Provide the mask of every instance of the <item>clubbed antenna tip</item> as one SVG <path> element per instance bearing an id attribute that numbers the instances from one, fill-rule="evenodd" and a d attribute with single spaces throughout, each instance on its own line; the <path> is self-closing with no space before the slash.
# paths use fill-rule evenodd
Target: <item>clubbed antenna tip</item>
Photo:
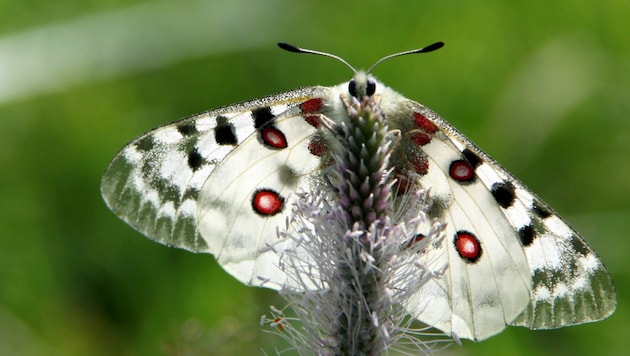
<path id="1" fill-rule="evenodd" d="M 278 42 L 277 46 L 284 50 L 295 53 L 299 53 L 301 52 L 299 48 L 290 44 L 283 42 Z"/>

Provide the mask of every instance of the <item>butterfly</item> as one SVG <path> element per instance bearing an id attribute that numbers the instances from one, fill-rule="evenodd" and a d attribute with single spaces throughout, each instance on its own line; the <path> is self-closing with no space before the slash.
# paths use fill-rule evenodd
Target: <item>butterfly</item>
<path id="1" fill-rule="evenodd" d="M 479 341 L 496 334 L 511 324 L 537 329 L 548 329 L 600 320 L 610 315 L 616 307 L 615 287 L 602 262 L 583 238 L 527 187 L 450 124 L 430 109 L 395 92 L 369 75 L 373 67 L 366 72 L 356 72 L 352 80 L 333 87 L 317 86 L 301 88 L 194 115 L 149 131 L 127 145 L 113 158 L 102 179 L 101 192 L 108 207 L 123 220 L 143 234 L 163 244 L 197 252 L 211 253 L 225 270 L 244 284 L 279 289 L 289 283 L 276 251 L 288 245 L 277 233 L 279 228 L 295 228 L 286 224 L 298 190 L 309 191 L 314 181 L 321 181 L 329 164 L 327 131 L 347 114 L 344 98 L 368 96 L 377 97 L 389 128 L 400 133 L 392 168 L 398 172 L 411 171 L 416 184 L 429 191 L 430 205 L 428 216 L 445 223 L 445 238 L 427 247 L 418 258 L 422 261 L 440 261 L 447 266 L 441 278 L 434 278 L 414 292 L 404 306 L 413 317 L 450 335 Z M 279 47 L 292 52 L 325 55 L 348 63 L 336 56 L 280 43 Z M 440 42 L 424 48 L 385 57 L 380 61 L 402 54 L 429 52 L 444 45 Z"/>

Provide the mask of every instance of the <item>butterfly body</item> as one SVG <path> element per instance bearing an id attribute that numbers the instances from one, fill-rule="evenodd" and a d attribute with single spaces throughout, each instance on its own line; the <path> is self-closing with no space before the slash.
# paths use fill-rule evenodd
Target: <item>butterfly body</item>
<path id="1" fill-rule="evenodd" d="M 399 134 L 390 162 L 395 175 L 402 179 L 413 179 L 421 188 L 429 190 L 429 218 L 446 223 L 445 237 L 440 243 L 430 245 L 418 258 L 419 263 L 440 263 L 448 266 L 441 278 L 432 279 L 403 304 L 412 316 L 447 333 L 462 338 L 482 340 L 499 332 L 510 324 L 544 329 L 598 320 L 608 316 L 615 308 L 614 287 L 602 263 L 582 238 L 525 186 L 436 113 L 375 81 L 375 91 L 366 93 L 367 75 L 360 73 L 353 79 L 360 92 L 377 99 L 389 129 Z M 310 191 L 314 184 L 325 182 L 330 146 L 340 144 L 331 138 L 337 125 L 348 120 L 348 102 L 355 94 L 349 82 L 333 87 L 312 87 L 299 89 L 196 115 L 148 132 L 125 147 L 114 159 L 103 177 L 102 194 L 111 210 L 140 232 L 159 242 L 197 252 L 212 253 L 225 270 L 245 284 L 280 289 L 290 284 L 277 252 L 296 247 L 278 235 L 278 229 L 297 229 L 286 222 L 298 191 Z M 431 220 L 416 231 L 421 236 L 429 231 Z"/>

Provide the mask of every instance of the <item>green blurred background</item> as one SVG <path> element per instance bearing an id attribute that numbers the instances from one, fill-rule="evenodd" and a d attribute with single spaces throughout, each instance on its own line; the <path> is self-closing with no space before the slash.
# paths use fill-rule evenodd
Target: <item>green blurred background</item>
<path id="1" fill-rule="evenodd" d="M 145 131 L 175 119 L 212 108 L 306 85 L 332 85 L 347 80 L 351 74 L 345 66 L 329 59 L 288 54 L 274 47 L 278 40 L 338 54 L 358 67 L 369 66 L 381 56 L 442 40 L 447 47 L 427 55 L 394 59 L 379 66 L 376 75 L 401 93 L 434 109 L 519 177 L 568 220 L 593 245 L 611 272 L 618 288 L 618 311 L 604 322 L 539 333 L 514 326 L 487 341 L 451 347 L 445 354 L 471 355 L 538 354 L 560 355 L 621 354 L 629 351 L 628 294 L 630 207 L 630 40 L 630 1 L 585 1 L 363 1 L 359 2 L 270 0 L 198 1 L 58 1 L 0 1 L 0 288 L 0 355 L 132 355 L 259 354 L 283 347 L 278 337 L 263 333 L 258 322 L 270 305 L 284 306 L 274 292 L 242 286 L 221 270 L 210 255 L 197 255 L 159 245 L 139 235 L 108 211 L 99 194 L 100 176 L 112 157 L 124 144 Z"/>

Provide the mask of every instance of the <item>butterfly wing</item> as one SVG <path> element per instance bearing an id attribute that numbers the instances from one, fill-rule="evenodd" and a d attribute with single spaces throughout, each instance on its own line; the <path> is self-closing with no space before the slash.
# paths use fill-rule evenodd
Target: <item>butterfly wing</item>
<path id="1" fill-rule="evenodd" d="M 439 116 L 422 105 L 411 101 L 407 103 L 413 115 L 417 130 L 412 132 L 424 135 L 419 145 L 428 162 L 425 173 L 420 180 L 423 187 L 431 190 L 432 206 L 429 215 L 447 222 L 446 237 L 440 245 L 430 248 L 422 258 L 426 261 L 441 261 L 449 265 L 442 278 L 434 279 L 415 294 L 406 307 L 419 319 L 457 337 L 478 340 L 487 338 L 503 330 L 507 324 L 521 325 L 536 329 L 545 329 L 599 320 L 611 314 L 615 307 L 615 293 L 613 284 L 601 261 L 583 239 L 524 185 Z"/>
<path id="2" fill-rule="evenodd" d="M 294 105 L 275 115 L 268 116 L 257 135 L 252 135 L 230 153 L 226 164 L 219 165 L 210 175 L 202 187 L 198 202 L 199 231 L 222 267 L 246 284 L 278 288 L 291 285 L 295 278 L 287 279 L 282 269 L 279 251 L 289 248 L 294 248 L 292 239 L 281 239 L 278 234 L 278 228 L 286 226 L 290 234 L 293 227 L 285 222 L 296 198 L 295 191 L 311 191 L 311 173 L 319 170 L 321 161 L 308 147 L 317 130 L 303 116 L 303 108 L 299 105 Z"/>
<path id="3" fill-rule="evenodd" d="M 275 227 L 283 224 L 288 209 L 281 209 L 274 214 L 259 214 L 253 208 L 252 195 L 257 189 L 266 188 L 285 197 L 306 181 L 302 178 L 318 166 L 319 158 L 307 152 L 308 138 L 317 130 L 304 120 L 304 115 L 313 110 L 312 105 L 302 105 L 311 99 L 321 97 L 327 89 L 322 87 L 310 87 L 287 92 L 189 117 L 148 132 L 123 148 L 112 161 L 102 179 L 101 192 L 109 208 L 123 220 L 148 237 L 164 244 L 196 252 L 212 253 L 228 271 L 244 283 L 259 285 L 266 279 L 276 283 L 272 287 L 279 288 L 285 280 L 284 276 L 278 269 L 277 255 L 271 251 L 264 252 L 266 246 L 279 243 Z M 259 204 L 264 208 L 273 203 L 269 195 L 259 197 Z"/>
<path id="4" fill-rule="evenodd" d="M 525 250 L 533 278 L 532 298 L 526 309 L 509 324 L 524 326 L 534 329 L 549 329 L 601 320 L 612 314 L 616 307 L 616 291 L 611 278 L 602 262 L 590 246 L 585 242 L 581 236 L 524 186 L 518 182 L 515 184 L 522 205 L 531 207 L 532 227 L 536 235 L 526 247 Z"/>

